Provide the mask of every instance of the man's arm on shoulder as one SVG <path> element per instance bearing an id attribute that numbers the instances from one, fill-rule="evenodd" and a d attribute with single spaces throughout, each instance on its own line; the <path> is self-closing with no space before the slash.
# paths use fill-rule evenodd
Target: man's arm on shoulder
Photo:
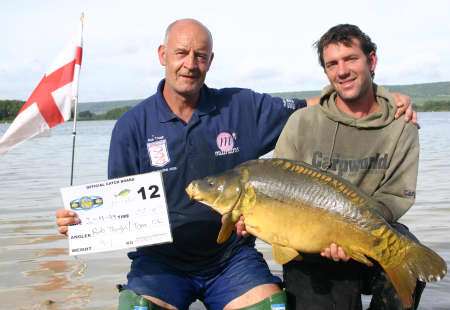
<path id="1" fill-rule="evenodd" d="M 260 156 L 272 150 L 289 116 L 298 109 L 306 107 L 306 103 L 305 100 L 295 99 L 285 99 L 278 97 L 274 97 L 268 94 L 262 94 L 252 91 L 248 92 L 245 92 L 241 100 L 244 100 L 245 105 L 242 105 L 240 116 L 246 118 L 249 124 L 254 124 L 254 127 L 250 127 L 249 130 L 254 130 L 253 136 L 255 140 L 255 144 L 258 148 L 258 152 Z"/>

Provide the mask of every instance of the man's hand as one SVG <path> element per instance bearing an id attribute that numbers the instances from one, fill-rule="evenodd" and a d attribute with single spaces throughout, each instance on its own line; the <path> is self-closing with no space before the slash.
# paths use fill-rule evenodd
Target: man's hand
<path id="1" fill-rule="evenodd" d="M 329 247 L 324 249 L 320 254 L 323 257 L 327 257 L 325 258 L 331 259 L 336 262 L 341 261 L 347 262 L 351 257 L 346 255 L 346 254 L 342 247 L 339 246 L 334 243 L 332 243 Z"/>
<path id="2" fill-rule="evenodd" d="M 59 233 L 67 236 L 68 228 L 69 224 L 70 225 L 80 224 L 80 220 L 75 212 L 61 208 L 56 211 L 56 225 L 57 223 Z"/>
<path id="3" fill-rule="evenodd" d="M 238 236 L 245 237 L 249 235 L 247 231 L 245 229 L 244 217 L 241 215 L 238 222 L 235 224 L 236 228 L 236 232 Z"/>
<path id="4" fill-rule="evenodd" d="M 319 96 L 314 96 L 316 97 L 307 98 L 306 101 L 308 107 L 315 105 L 316 105 L 320 102 L 320 98 L 322 97 Z"/>
<path id="5" fill-rule="evenodd" d="M 396 119 L 400 117 L 400 116 L 404 114 L 404 118 L 406 122 L 410 121 L 414 124 L 418 125 L 417 122 L 417 113 L 413 110 L 411 100 L 412 99 L 408 96 L 400 93 L 394 92 L 392 94 L 394 98 L 397 109 L 395 116 Z"/>

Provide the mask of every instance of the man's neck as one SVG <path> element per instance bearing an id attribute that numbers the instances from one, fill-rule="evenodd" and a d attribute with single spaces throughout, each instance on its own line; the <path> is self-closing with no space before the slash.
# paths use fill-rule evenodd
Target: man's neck
<path id="1" fill-rule="evenodd" d="M 186 123 L 188 123 L 191 118 L 194 111 L 198 103 L 199 98 L 200 94 L 195 95 L 197 96 L 183 96 L 172 91 L 168 90 L 165 87 L 163 90 L 163 95 L 168 105 L 171 110 L 175 115 Z"/>
<path id="2" fill-rule="evenodd" d="M 374 95 L 374 93 L 372 90 L 367 92 L 364 96 L 353 101 L 347 101 L 338 96 L 336 98 L 336 107 L 342 112 L 354 118 L 359 119 L 367 116 L 380 110 L 380 107 Z"/>

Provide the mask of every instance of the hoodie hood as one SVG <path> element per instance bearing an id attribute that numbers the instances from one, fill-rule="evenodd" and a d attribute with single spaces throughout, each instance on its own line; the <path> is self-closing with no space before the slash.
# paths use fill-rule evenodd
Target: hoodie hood
<path id="1" fill-rule="evenodd" d="M 389 125 L 394 120 L 394 116 L 396 111 L 396 107 L 393 99 L 386 89 L 375 84 L 374 85 L 374 92 L 376 96 L 376 100 L 380 106 L 380 111 L 371 114 L 362 118 L 354 118 L 338 109 L 335 103 L 337 95 L 336 91 L 330 85 L 323 89 L 320 100 L 320 107 L 327 117 L 332 120 L 349 126 L 360 128 L 380 128 Z"/>

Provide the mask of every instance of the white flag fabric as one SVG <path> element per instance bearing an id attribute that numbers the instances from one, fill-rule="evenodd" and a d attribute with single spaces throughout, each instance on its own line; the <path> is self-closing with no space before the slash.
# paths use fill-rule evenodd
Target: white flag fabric
<path id="1" fill-rule="evenodd" d="M 76 100 L 78 89 L 78 79 L 82 58 L 82 26 L 81 24 L 79 30 L 45 74 L 26 102 L 22 107 L 13 122 L 0 140 L 0 154 L 3 154 L 12 148 L 26 140 L 47 131 L 51 128 L 70 119 L 72 107 Z"/>

